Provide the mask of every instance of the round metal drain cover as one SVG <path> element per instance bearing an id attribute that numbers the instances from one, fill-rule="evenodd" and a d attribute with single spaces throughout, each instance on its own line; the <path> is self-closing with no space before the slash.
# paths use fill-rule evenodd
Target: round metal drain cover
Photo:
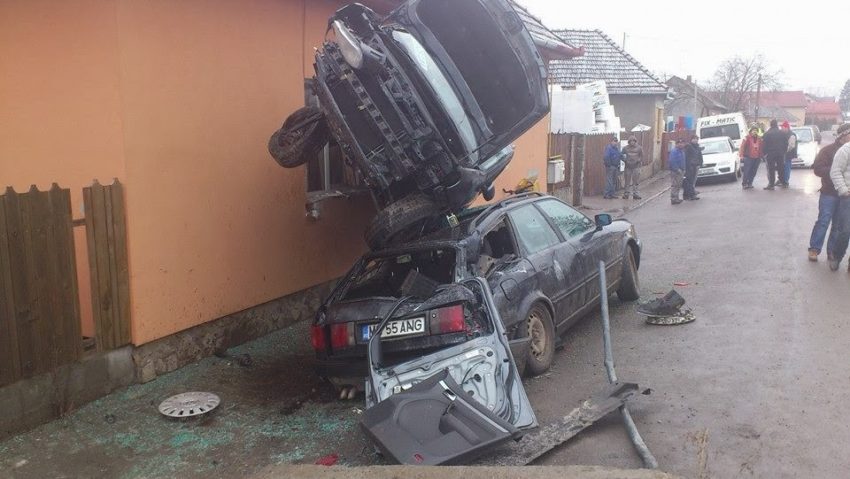
<path id="1" fill-rule="evenodd" d="M 159 411 L 164 415 L 177 418 L 184 417 L 191 417 L 207 413 L 216 408 L 220 404 L 220 399 L 217 395 L 207 392 L 187 392 L 170 397 L 163 401 L 159 407 Z"/>

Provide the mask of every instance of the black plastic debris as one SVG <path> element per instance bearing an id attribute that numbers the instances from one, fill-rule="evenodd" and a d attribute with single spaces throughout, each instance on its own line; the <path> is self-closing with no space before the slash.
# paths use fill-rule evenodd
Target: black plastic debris
<path id="1" fill-rule="evenodd" d="M 474 399 L 466 395 L 463 390 L 452 378 L 448 371 L 444 370 L 424 380 L 403 392 L 392 396 L 365 411 L 361 423 L 365 432 L 381 449 L 385 456 L 400 464 L 433 465 L 466 463 L 498 444 L 519 436 L 521 432 L 517 428 L 494 414 Z"/>
<path id="2" fill-rule="evenodd" d="M 636 308 L 636 312 L 649 316 L 670 316 L 679 314 L 681 312 L 680 308 L 686 303 L 685 299 L 678 294 L 675 290 L 671 290 L 662 297 L 640 304 Z"/>

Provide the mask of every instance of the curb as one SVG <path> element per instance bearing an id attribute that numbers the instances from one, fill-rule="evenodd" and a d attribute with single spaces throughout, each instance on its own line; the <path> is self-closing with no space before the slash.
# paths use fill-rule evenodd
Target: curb
<path id="1" fill-rule="evenodd" d="M 631 207 L 624 208 L 623 213 L 617 216 L 619 218 L 623 216 L 629 212 L 634 210 L 640 208 L 650 202 L 666 193 L 670 190 L 670 186 L 668 186 L 651 196 L 637 204 Z"/>

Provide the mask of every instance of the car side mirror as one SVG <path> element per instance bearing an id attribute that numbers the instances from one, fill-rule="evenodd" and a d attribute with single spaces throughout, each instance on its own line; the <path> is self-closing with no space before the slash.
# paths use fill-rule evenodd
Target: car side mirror
<path id="1" fill-rule="evenodd" d="M 595 215 L 594 219 L 596 226 L 596 230 L 600 230 L 605 226 L 612 224 L 613 220 L 610 214 L 604 213 Z"/>

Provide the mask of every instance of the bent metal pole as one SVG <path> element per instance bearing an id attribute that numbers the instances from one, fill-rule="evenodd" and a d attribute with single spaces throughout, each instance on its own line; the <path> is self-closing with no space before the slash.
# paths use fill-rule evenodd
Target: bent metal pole
<path id="1" fill-rule="evenodd" d="M 608 302 L 607 285 L 605 265 L 604 261 L 599 260 L 599 273 L 601 297 L 601 305 L 603 329 L 604 362 L 609 383 L 613 383 L 617 382 L 617 377 L 614 365 L 610 333 L 610 324 L 608 308 Z M 640 455 L 645 467 L 651 469 L 658 469 L 658 463 L 641 437 L 631 416 L 627 406 L 625 404 L 620 407 L 620 411 L 629 437 L 639 455 Z"/>

